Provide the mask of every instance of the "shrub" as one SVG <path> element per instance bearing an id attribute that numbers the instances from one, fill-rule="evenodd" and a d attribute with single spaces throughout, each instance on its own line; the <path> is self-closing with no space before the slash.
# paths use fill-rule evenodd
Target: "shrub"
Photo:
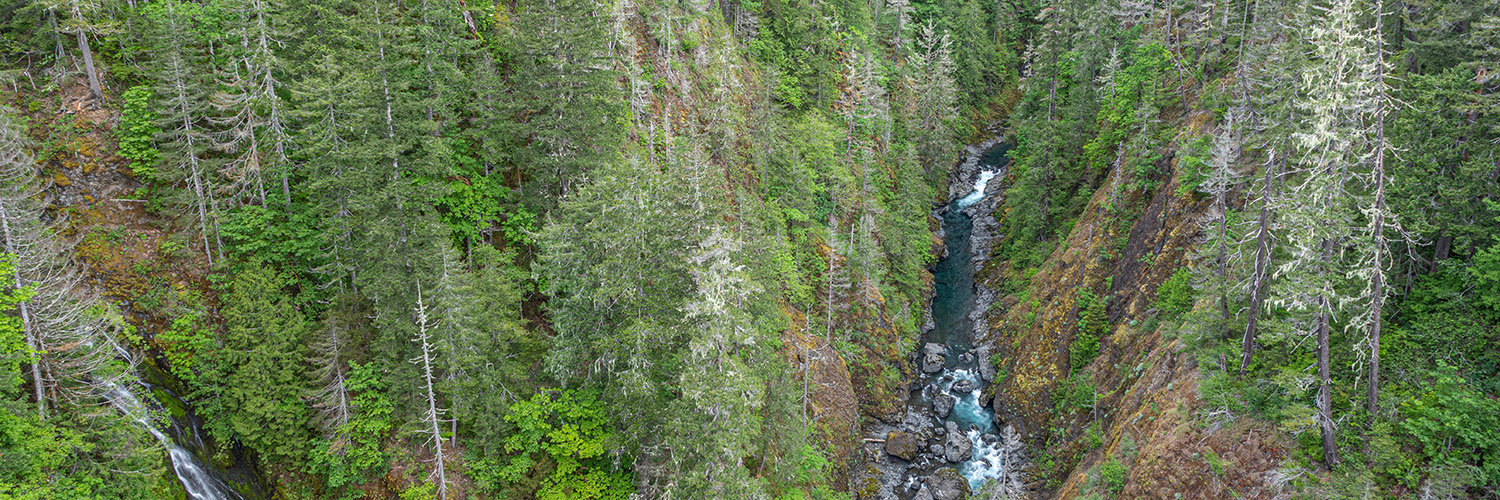
<path id="1" fill-rule="evenodd" d="M 1430 390 L 1411 401 L 1402 403 L 1401 413 L 1406 417 L 1401 425 L 1403 430 L 1413 436 L 1423 452 L 1434 464 L 1458 465 L 1463 464 L 1478 465 L 1483 484 L 1500 484 L 1500 435 L 1494 430 L 1500 427 L 1500 402 L 1470 388 L 1464 378 L 1457 376 L 1455 368 L 1443 364 L 1436 375 L 1436 382 Z"/>
<path id="2" fill-rule="evenodd" d="M 1113 494 L 1118 494 L 1123 488 L 1129 469 L 1115 458 L 1111 455 L 1100 467 L 1100 474 L 1105 483 L 1106 490 Z"/>
<path id="3" fill-rule="evenodd" d="M 1191 285 L 1191 272 L 1186 268 L 1180 268 L 1167 280 L 1158 287 L 1156 306 L 1163 313 L 1174 317 L 1191 309 L 1193 304 L 1195 291 Z"/>
<path id="4" fill-rule="evenodd" d="M 1095 358 L 1099 352 L 1100 339 L 1108 330 L 1108 323 L 1104 308 L 1104 301 L 1098 299 L 1091 291 L 1080 291 L 1078 295 L 1077 304 L 1078 309 L 1077 332 L 1073 341 L 1069 346 L 1069 353 L 1070 369 L 1075 372 L 1080 370 Z"/>
<path id="5" fill-rule="evenodd" d="M 160 152 L 153 146 L 153 138 L 162 131 L 155 123 L 157 114 L 150 108 L 151 88 L 145 84 L 131 88 L 123 94 L 124 106 L 116 132 L 121 157 L 132 160 L 131 167 L 139 178 L 143 180 L 149 179 L 154 173 L 154 166 Z"/>

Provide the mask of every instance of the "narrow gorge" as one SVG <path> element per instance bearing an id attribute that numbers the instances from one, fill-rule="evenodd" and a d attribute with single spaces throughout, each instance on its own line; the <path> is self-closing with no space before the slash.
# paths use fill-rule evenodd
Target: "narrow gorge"
<path id="1" fill-rule="evenodd" d="M 944 243 L 941 257 L 933 270 L 934 293 L 927 321 L 909 362 L 915 375 L 899 424 L 877 423 L 867 430 L 867 450 L 872 471 L 879 471 L 880 499 L 950 500 L 964 498 L 990 480 L 999 480 L 991 487 L 1019 493 L 1024 487 L 1022 442 L 1014 427 L 997 418 L 991 404 L 996 373 L 989 348 L 979 346 L 986 329 L 976 320 L 993 303 L 994 293 L 975 284 L 975 273 L 986 261 L 998 227 L 992 214 L 1003 198 L 1003 180 L 1010 144 L 999 138 L 966 148 L 964 159 L 950 174 L 949 203 L 934 210 L 932 217 L 940 221 L 939 235 Z"/>

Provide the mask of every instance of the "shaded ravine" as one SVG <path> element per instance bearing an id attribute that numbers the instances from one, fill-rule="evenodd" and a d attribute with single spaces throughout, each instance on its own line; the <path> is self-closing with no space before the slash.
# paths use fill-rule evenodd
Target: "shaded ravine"
<path id="1" fill-rule="evenodd" d="M 913 382 L 901 423 L 877 423 L 866 428 L 867 448 L 871 453 L 861 498 L 944 500 L 964 497 L 964 491 L 976 491 L 988 480 L 1006 479 L 1019 488 L 1018 476 L 1012 473 L 1020 446 L 1014 430 L 997 421 L 989 404 L 993 393 L 987 389 L 995 375 L 987 348 L 975 348 L 975 318 L 991 302 L 976 291 L 974 272 L 983 261 L 974 259 L 976 246 L 981 259 L 987 257 L 993 227 L 985 226 L 985 234 L 974 235 L 975 215 L 986 218 L 999 201 L 1000 189 L 989 185 L 1003 176 L 1009 144 L 998 140 L 970 148 L 964 161 L 951 176 L 950 203 L 933 213 L 941 217 L 944 254 L 932 271 L 935 282 L 930 321 L 924 328 L 913 360 L 918 376 Z"/>
<path id="2" fill-rule="evenodd" d="M 105 395 L 118 410 L 146 430 L 164 445 L 174 475 L 182 486 L 186 500 L 259 500 L 271 497 L 265 491 L 262 480 L 243 451 L 237 447 L 231 453 L 232 462 L 228 468 L 210 459 L 210 445 L 206 442 L 200 421 L 185 401 L 167 387 L 147 382 L 132 385 L 111 387 Z M 148 367 L 143 374 L 152 381 L 172 382 L 171 376 Z M 145 402 L 136 394 L 150 394 Z"/>

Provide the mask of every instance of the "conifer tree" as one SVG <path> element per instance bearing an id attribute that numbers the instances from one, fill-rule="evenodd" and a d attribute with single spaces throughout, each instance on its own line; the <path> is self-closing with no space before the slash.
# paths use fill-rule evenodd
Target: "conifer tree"
<path id="1" fill-rule="evenodd" d="M 1205 179 L 1200 187 L 1212 197 L 1212 206 L 1207 223 L 1209 235 L 1206 243 L 1208 247 L 1203 256 L 1211 261 L 1212 273 L 1208 288 L 1213 290 L 1220 313 L 1220 325 L 1226 338 L 1232 337 L 1228 329 L 1230 322 L 1229 291 L 1232 281 L 1230 277 L 1232 262 L 1231 246 L 1238 239 L 1230 231 L 1231 208 L 1229 199 L 1237 183 L 1236 163 L 1239 156 L 1239 143 L 1236 119 L 1239 114 L 1237 109 L 1226 113 L 1226 119 L 1221 129 L 1214 137 Z"/>
<path id="2" fill-rule="evenodd" d="M 225 300 L 225 332 L 220 360 L 225 363 L 224 397 L 230 426 L 241 441 L 260 453 L 294 459 L 300 459 L 308 443 L 305 425 L 308 421 L 307 409 L 301 398 L 308 391 L 303 383 L 305 351 L 304 342 L 309 333 L 305 318 L 280 291 L 276 274 L 264 266 L 247 266 L 246 270 L 236 275 L 232 291 Z"/>
<path id="3" fill-rule="evenodd" d="M 1329 352 L 1331 345 L 1330 332 L 1338 315 L 1356 298 L 1348 290 L 1343 248 L 1349 244 L 1355 201 L 1348 180 L 1370 156 L 1364 121 L 1375 104 L 1374 68 L 1369 39 L 1356 23 L 1357 5 L 1353 0 L 1340 0 L 1331 5 L 1322 18 L 1304 27 L 1319 57 L 1305 69 L 1302 79 L 1303 96 L 1296 104 L 1308 117 L 1294 137 L 1302 155 L 1299 184 L 1294 187 L 1280 216 L 1287 230 L 1287 261 L 1278 267 L 1279 302 L 1290 310 L 1311 313 L 1307 327 L 1317 339 L 1319 389 L 1317 399 L 1318 422 L 1322 435 L 1324 458 L 1330 465 L 1339 463 L 1332 403 L 1332 386 Z"/>
<path id="4" fill-rule="evenodd" d="M 223 84 L 228 90 L 212 94 L 212 103 L 217 112 L 212 122 L 224 128 L 218 132 L 215 146 L 234 156 L 224 167 L 231 173 L 236 197 L 249 195 L 247 201 L 262 205 L 267 203 L 265 177 L 269 174 L 280 178 L 284 210 L 291 211 L 291 161 L 289 157 L 291 145 L 287 121 L 287 107 L 276 90 L 282 83 L 278 75 L 286 70 L 276 49 L 277 41 L 286 36 L 282 14 L 284 7 L 278 0 L 244 0 L 235 9 L 239 17 L 234 34 L 243 41 L 234 54 L 231 73 Z"/>
<path id="5" fill-rule="evenodd" d="M 906 88 L 909 88 L 907 117 L 914 122 L 908 127 L 915 131 L 920 163 L 928 173 L 947 168 L 945 162 L 951 158 L 954 142 L 948 122 L 956 116 L 955 105 L 958 91 L 953 77 L 954 68 L 951 53 L 951 43 L 946 33 L 938 34 L 933 24 L 929 22 L 921 28 L 917 41 L 917 49 L 911 61 L 912 68 Z"/>
<path id="6" fill-rule="evenodd" d="M 417 294 L 416 299 L 415 320 L 417 327 L 417 336 L 412 340 L 420 346 L 420 355 L 408 361 L 420 365 L 422 370 L 422 379 L 425 384 L 426 409 L 422 421 L 427 428 L 422 432 L 430 432 L 427 442 L 433 446 L 437 481 L 437 493 L 440 500 L 446 498 L 447 482 L 445 471 L 444 439 L 441 427 L 441 413 L 445 411 L 438 408 L 435 387 L 437 377 L 434 373 L 434 355 L 437 350 L 436 341 L 430 332 L 436 328 L 429 316 L 429 309 L 425 303 L 420 280 L 416 285 Z"/>
<path id="7" fill-rule="evenodd" d="M 690 260 L 695 289 L 685 308 L 690 327 L 687 344 L 686 364 L 679 381 L 684 393 L 669 421 L 667 442 L 673 451 L 676 483 L 671 492 L 675 496 L 702 498 L 766 498 L 743 461 L 745 451 L 754 448 L 761 427 L 759 416 L 766 386 L 754 364 L 765 354 L 758 334 L 743 309 L 758 290 L 735 260 L 740 250 L 740 243 L 723 229 L 714 227 L 699 245 Z"/>
<path id="8" fill-rule="evenodd" d="M 216 256 L 222 258 L 222 243 L 218 235 L 218 205 L 214 163 L 205 157 L 211 142 L 204 121 L 208 112 L 206 94 L 202 83 L 196 76 L 199 70 L 192 46 L 184 36 L 189 28 L 179 12 L 180 5 L 175 0 L 162 3 L 151 33 L 152 46 L 157 57 L 157 92 L 162 98 L 163 108 L 158 114 L 161 133 L 157 136 L 157 142 L 163 150 L 162 163 L 164 168 L 156 169 L 157 180 L 169 184 L 183 184 L 190 198 L 184 202 L 194 212 L 205 255 L 211 266 Z"/>
<path id="9" fill-rule="evenodd" d="M 529 83 L 514 89 L 510 116 L 523 117 L 516 133 L 522 140 L 513 158 L 526 172 L 524 191 L 527 205 L 542 213 L 549 211 L 555 203 L 573 191 L 573 185 L 596 165 L 615 161 L 622 135 L 614 120 L 622 111 L 606 49 L 609 17 L 591 0 L 544 0 L 522 5 L 515 14 L 517 29 L 512 40 L 514 50 L 513 79 Z"/>

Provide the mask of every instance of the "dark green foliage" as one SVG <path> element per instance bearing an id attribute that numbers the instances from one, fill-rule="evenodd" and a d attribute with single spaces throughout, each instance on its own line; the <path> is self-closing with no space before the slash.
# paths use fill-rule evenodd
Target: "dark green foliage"
<path id="1" fill-rule="evenodd" d="M 511 151 L 511 161 L 522 170 L 525 180 L 523 201 L 532 212 L 545 214 L 576 189 L 582 178 L 600 165 L 617 161 L 623 130 L 619 122 L 624 112 L 615 82 L 615 74 L 604 50 L 609 32 L 607 12 L 603 6 L 590 0 L 552 0 L 520 4 L 514 21 L 519 28 L 506 45 L 512 80 L 525 83 L 511 86 L 512 94 L 505 110 L 507 116 L 522 117 L 510 133 L 521 141 Z"/>
<path id="2" fill-rule="evenodd" d="M 282 292 L 277 275 L 265 266 L 249 266 L 235 277 L 232 292 L 225 297 L 224 312 L 226 329 L 223 340 L 223 351 L 217 358 L 224 365 L 223 398 L 228 414 L 224 416 L 239 440 L 260 453 L 281 459 L 300 461 L 308 446 L 309 410 L 302 400 L 308 389 L 303 384 L 305 350 L 309 327 L 306 320 Z"/>
<path id="3" fill-rule="evenodd" d="M 1073 340 L 1069 345 L 1069 365 L 1071 370 L 1076 372 L 1081 370 L 1099 354 L 1100 340 L 1109 333 L 1109 326 L 1107 317 L 1105 313 L 1105 301 L 1097 298 L 1092 292 L 1082 290 L 1078 292 L 1077 304 L 1078 316 L 1076 333 Z"/>
<path id="4" fill-rule="evenodd" d="M 760 0 L 761 34 L 752 44 L 751 49 L 761 61 L 776 70 L 777 81 L 773 82 L 774 94 L 779 102 L 791 109 L 828 109 L 837 95 L 837 78 L 839 65 L 837 35 L 831 32 L 829 24 L 821 20 L 828 15 L 828 2 L 813 2 L 805 0 Z"/>

